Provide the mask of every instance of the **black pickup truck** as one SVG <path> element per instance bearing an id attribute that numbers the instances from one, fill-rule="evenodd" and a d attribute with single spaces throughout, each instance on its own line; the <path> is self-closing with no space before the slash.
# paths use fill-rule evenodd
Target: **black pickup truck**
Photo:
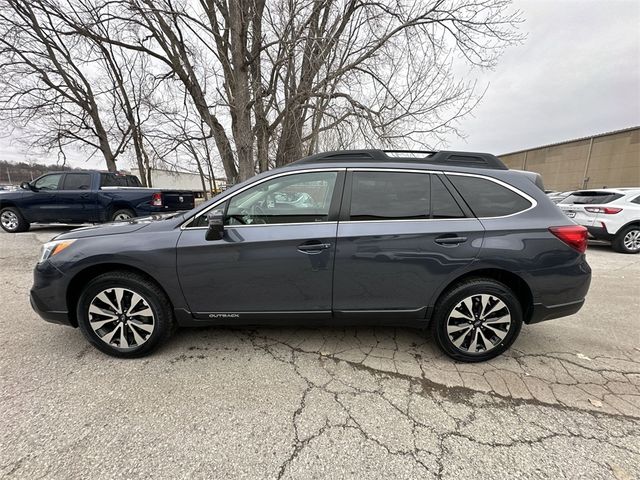
<path id="1" fill-rule="evenodd" d="M 0 224 L 5 231 L 13 233 L 29 230 L 30 223 L 66 223 L 70 224 L 99 223 L 114 221 L 124 221 L 134 217 L 192 209 L 194 205 L 194 192 L 188 191 L 168 190 L 142 187 L 138 178 L 132 175 L 95 171 L 70 171 L 48 173 L 29 183 L 24 181 L 19 191 L 0 192 Z"/>

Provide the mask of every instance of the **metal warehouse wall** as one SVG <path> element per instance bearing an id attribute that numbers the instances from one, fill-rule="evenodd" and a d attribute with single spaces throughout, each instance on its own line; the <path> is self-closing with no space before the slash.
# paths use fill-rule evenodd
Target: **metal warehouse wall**
<path id="1" fill-rule="evenodd" d="M 547 189 L 563 191 L 582 188 L 617 187 L 640 187 L 640 126 L 618 131 L 502 155 L 500 157 L 509 168 L 534 171 L 541 174 Z"/>

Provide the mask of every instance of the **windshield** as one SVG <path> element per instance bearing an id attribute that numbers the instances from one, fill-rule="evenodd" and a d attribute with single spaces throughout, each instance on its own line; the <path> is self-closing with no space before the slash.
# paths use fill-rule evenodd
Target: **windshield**
<path id="1" fill-rule="evenodd" d="M 575 192 L 564 199 L 559 203 L 566 204 L 605 204 L 622 197 L 622 194 L 604 191 L 583 191 L 581 192 Z"/>

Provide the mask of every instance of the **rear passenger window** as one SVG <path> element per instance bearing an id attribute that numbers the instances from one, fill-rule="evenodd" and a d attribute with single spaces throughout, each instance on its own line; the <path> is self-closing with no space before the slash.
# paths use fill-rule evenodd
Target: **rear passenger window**
<path id="1" fill-rule="evenodd" d="M 353 175 L 350 220 L 360 221 L 371 220 L 429 219 L 430 201 L 430 175 L 417 173 L 383 172 L 354 172 Z"/>
<path id="2" fill-rule="evenodd" d="M 432 177 L 431 191 L 431 206 L 432 204 L 431 218 L 437 219 L 458 218 L 464 218 L 465 216 L 458 204 L 440 179 L 435 174 Z"/>
<path id="3" fill-rule="evenodd" d="M 101 173 L 101 187 L 124 187 L 128 186 L 127 181 L 127 177 L 123 175 L 117 175 L 113 173 Z"/>
<path id="4" fill-rule="evenodd" d="M 477 217 L 498 217 L 513 214 L 527 209 L 532 205 L 529 201 L 515 192 L 495 182 L 485 179 L 477 177 L 457 175 L 447 175 L 450 180 Z"/>
<path id="5" fill-rule="evenodd" d="M 89 190 L 91 183 L 91 178 L 90 174 L 79 173 L 77 174 L 66 174 L 63 184 L 63 190 Z"/>
<path id="6" fill-rule="evenodd" d="M 126 179 L 127 186 L 132 187 L 141 187 L 142 185 L 140 181 L 136 176 L 132 175 L 128 175 L 127 174 Z"/>

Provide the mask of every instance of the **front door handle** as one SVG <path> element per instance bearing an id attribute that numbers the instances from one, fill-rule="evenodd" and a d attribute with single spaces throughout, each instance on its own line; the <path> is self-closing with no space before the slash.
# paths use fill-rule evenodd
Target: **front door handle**
<path id="1" fill-rule="evenodd" d="M 331 243 L 325 243 L 318 241 L 309 241 L 297 246 L 298 251 L 307 254 L 315 254 L 320 253 L 324 250 L 331 248 Z"/>
<path id="2" fill-rule="evenodd" d="M 454 234 L 445 235 L 438 237 L 434 240 L 437 244 L 444 245 L 457 245 L 463 243 L 467 241 L 467 237 L 458 236 Z"/>

